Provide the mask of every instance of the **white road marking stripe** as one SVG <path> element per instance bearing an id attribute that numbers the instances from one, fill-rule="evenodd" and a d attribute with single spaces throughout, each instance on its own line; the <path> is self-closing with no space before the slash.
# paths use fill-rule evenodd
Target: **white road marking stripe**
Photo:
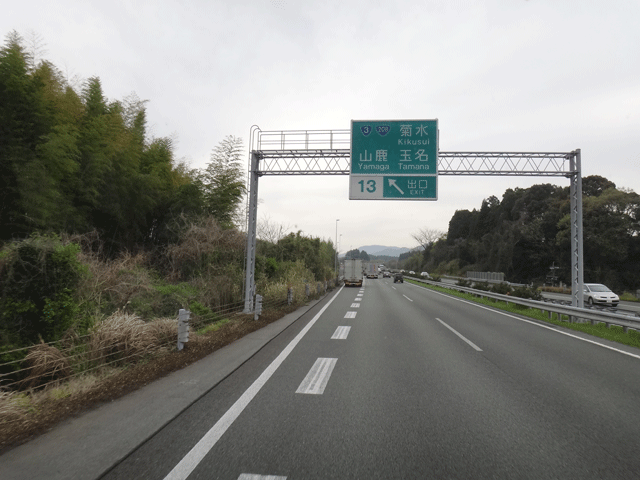
<path id="1" fill-rule="evenodd" d="M 554 332 L 560 334 L 605 348 L 640 360 L 640 355 L 625 351 L 617 348 L 575 335 L 571 333 L 559 330 L 554 326 L 549 326 L 538 323 L 536 321 L 524 319 L 504 312 L 471 302 L 429 289 L 415 285 L 416 288 L 421 288 L 445 297 L 454 298 L 461 302 L 505 316 L 531 325 L 549 330 Z M 410 282 L 409 285 L 413 285 Z"/>
<path id="2" fill-rule="evenodd" d="M 358 303 L 352 303 L 351 306 L 351 308 L 360 308 L 358 307 L 362 304 Z"/>
<path id="3" fill-rule="evenodd" d="M 363 299 L 359 298 L 354 299 L 355 302 L 359 302 Z"/>
<path id="4" fill-rule="evenodd" d="M 363 295 L 364 294 L 361 293 L 357 294 L 357 297 L 362 297 Z"/>
<path id="5" fill-rule="evenodd" d="M 396 289 L 396 287 L 392 286 L 393 289 Z"/>
<path id="6" fill-rule="evenodd" d="M 233 423 L 288 356 L 295 347 L 340 293 L 344 287 L 343 285 L 329 301 L 287 346 L 232 406 L 189 452 L 174 468 L 165 478 L 165 480 L 185 480 Z"/>
<path id="7" fill-rule="evenodd" d="M 345 314 L 344 318 L 355 318 L 357 313 L 358 312 L 352 311 L 350 311 Z"/>
<path id="8" fill-rule="evenodd" d="M 338 326 L 331 339 L 346 339 L 350 331 L 351 327 L 349 326 Z"/>
<path id="9" fill-rule="evenodd" d="M 408 297 L 407 296 L 403 294 L 403 298 L 404 297 L 408 300 L 412 302 L 414 301 Z"/>
<path id="10" fill-rule="evenodd" d="M 287 478 L 286 476 L 266 475 L 252 474 L 248 474 L 244 473 L 239 476 L 237 480 L 286 480 Z"/>
<path id="11" fill-rule="evenodd" d="M 454 329 L 438 318 L 435 319 L 437 320 L 464 341 L 477 351 L 483 351 L 479 347 L 469 340 L 462 335 Z"/>
<path id="12" fill-rule="evenodd" d="M 296 393 L 307 394 L 323 394 L 324 391 L 329 379 L 337 361 L 337 358 L 318 358 L 307 375 L 302 382 L 296 391 Z"/>

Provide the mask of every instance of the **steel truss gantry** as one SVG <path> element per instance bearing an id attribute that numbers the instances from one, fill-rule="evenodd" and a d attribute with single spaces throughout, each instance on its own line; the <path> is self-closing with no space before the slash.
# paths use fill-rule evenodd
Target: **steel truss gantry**
<path id="1" fill-rule="evenodd" d="M 255 125 L 251 130 L 250 140 L 249 191 L 247 210 L 247 247 L 245 285 L 245 312 L 251 312 L 255 293 L 255 257 L 257 218 L 258 178 L 265 175 L 350 175 L 350 130 L 316 130 L 262 131 Z M 583 259 L 581 158 L 579 149 L 569 152 L 438 152 L 438 175 L 567 177 L 570 182 L 571 217 L 571 246 L 572 304 L 583 308 Z"/>

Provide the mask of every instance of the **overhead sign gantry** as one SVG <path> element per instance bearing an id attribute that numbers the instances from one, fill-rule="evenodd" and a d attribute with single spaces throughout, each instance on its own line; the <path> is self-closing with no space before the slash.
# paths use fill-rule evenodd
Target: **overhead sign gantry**
<path id="1" fill-rule="evenodd" d="M 583 307 L 583 249 L 581 153 L 579 149 L 569 152 L 440 152 L 438 146 L 438 120 L 409 121 L 352 121 L 352 129 L 318 130 L 262 131 L 256 126 L 251 128 L 250 139 L 249 192 L 247 210 L 247 243 L 245 281 L 245 312 L 253 312 L 253 298 L 255 294 L 255 258 L 258 196 L 258 178 L 265 175 L 357 175 L 372 171 L 377 173 L 367 173 L 362 177 L 350 181 L 350 192 L 355 181 L 355 195 L 371 195 L 362 199 L 415 200 L 437 200 L 437 177 L 444 175 L 567 177 L 570 183 L 572 306 Z M 364 150 L 374 155 L 377 150 L 386 150 L 388 169 L 360 168 L 353 162 L 354 154 L 362 165 L 373 165 L 375 156 L 368 160 Z M 376 141 L 369 144 L 353 142 L 353 128 L 371 127 L 369 134 Z M 417 143 L 421 125 L 427 126 L 428 122 L 435 123 L 421 132 L 431 134 L 427 143 Z M 400 127 L 411 124 L 411 139 L 416 140 L 415 144 L 409 142 L 408 135 L 402 136 Z M 396 153 L 393 160 L 388 156 L 392 148 L 411 151 Z M 423 157 L 422 147 L 436 148 Z M 422 188 L 421 180 L 435 183 Z M 378 164 L 385 164 L 382 152 Z M 400 165 L 426 165 L 409 168 Z M 434 174 L 426 173 L 434 169 Z"/>

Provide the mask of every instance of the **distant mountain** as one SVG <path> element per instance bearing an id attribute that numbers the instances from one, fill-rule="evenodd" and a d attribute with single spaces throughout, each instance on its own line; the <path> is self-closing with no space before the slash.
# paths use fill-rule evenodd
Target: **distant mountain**
<path id="1" fill-rule="evenodd" d="M 411 249 L 403 247 L 392 247 L 377 245 L 371 245 L 367 246 L 364 246 L 357 248 L 361 251 L 366 251 L 368 255 L 382 256 L 397 257 L 401 254 L 410 251 Z"/>

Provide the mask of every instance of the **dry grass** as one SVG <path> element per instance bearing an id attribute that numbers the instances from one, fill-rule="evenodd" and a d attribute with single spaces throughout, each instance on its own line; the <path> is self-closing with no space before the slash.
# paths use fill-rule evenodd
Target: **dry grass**
<path id="1" fill-rule="evenodd" d="M 0 417 L 3 423 L 15 421 L 24 415 L 25 410 L 20 401 L 24 396 L 15 392 L 4 391 L 0 390 Z"/>
<path id="2" fill-rule="evenodd" d="M 145 322 L 137 316 L 123 311 L 118 311 L 98 324 L 92 329 L 89 340 L 89 352 L 90 359 L 98 364 L 113 363 L 134 357 L 139 357 L 152 352 L 177 337 L 177 324 L 175 319 L 162 319 L 152 322 Z"/>
<path id="3" fill-rule="evenodd" d="M 61 380 L 68 377 L 72 374 L 71 366 L 69 361 L 59 349 L 53 346 L 45 344 L 39 344 L 30 348 L 29 352 L 25 358 L 24 363 L 28 369 L 28 375 L 21 383 L 21 388 L 33 388 L 55 380 Z"/>

